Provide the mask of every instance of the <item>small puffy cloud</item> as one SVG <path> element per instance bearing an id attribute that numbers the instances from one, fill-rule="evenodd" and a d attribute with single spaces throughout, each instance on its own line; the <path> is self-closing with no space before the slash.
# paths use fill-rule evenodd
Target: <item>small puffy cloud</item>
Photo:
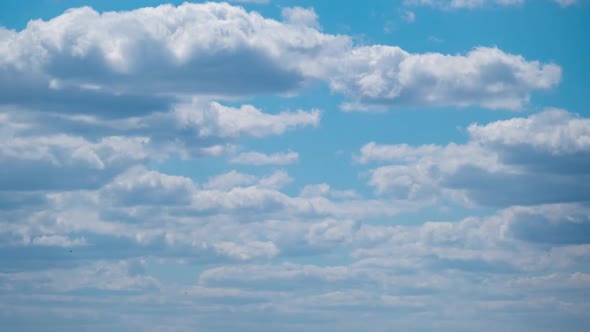
<path id="1" fill-rule="evenodd" d="M 316 29 L 320 27 L 318 20 L 318 16 L 312 8 L 307 9 L 300 7 L 288 7 L 282 9 L 282 16 L 285 22 L 289 24 L 298 25 L 307 27 L 316 28 Z"/>
<path id="2" fill-rule="evenodd" d="M 319 110 L 314 110 L 307 112 L 300 110 L 293 112 L 283 112 L 276 114 L 263 113 L 262 111 L 250 105 L 246 105 L 239 108 L 226 107 L 218 103 L 211 103 L 210 108 L 201 112 L 197 111 L 191 107 L 187 108 L 183 107 L 177 109 L 177 119 L 181 127 L 188 127 L 195 126 L 198 130 L 199 136 L 206 137 L 212 136 L 233 138 L 242 137 L 262 137 L 272 135 L 279 135 L 291 128 L 306 126 L 316 126 L 320 123 L 321 114 Z"/>
<path id="3" fill-rule="evenodd" d="M 86 244 L 86 240 L 83 238 L 70 239 L 64 236 L 58 235 L 42 235 L 32 239 L 32 244 L 40 246 L 49 246 L 68 247 L 72 247 L 84 245 Z"/>
<path id="4" fill-rule="evenodd" d="M 342 199 L 346 198 L 351 199 L 359 198 L 359 195 L 355 191 L 351 190 L 336 190 L 332 188 L 326 183 L 321 183 L 323 184 L 306 185 L 302 188 L 300 192 L 300 196 L 305 197 L 322 197 L 327 196 L 336 199 Z"/>
<path id="5" fill-rule="evenodd" d="M 255 165 L 284 165 L 291 164 L 297 162 L 299 158 L 299 154 L 296 152 L 276 153 L 270 154 L 266 154 L 259 152 L 245 152 L 231 158 L 231 162 L 236 164 Z"/>
<path id="6" fill-rule="evenodd" d="M 282 170 L 278 170 L 267 176 L 260 178 L 257 183 L 257 187 L 273 189 L 277 190 L 292 182 L 293 180 L 288 174 L 288 173 Z"/>
<path id="7" fill-rule="evenodd" d="M 245 186 L 253 184 L 256 180 L 256 177 L 251 175 L 240 173 L 234 170 L 223 174 L 210 177 L 207 183 L 204 184 L 204 188 L 211 189 L 228 190 L 240 186 Z"/>
<path id="8" fill-rule="evenodd" d="M 193 183 L 190 179 L 184 177 L 168 175 L 153 171 L 148 171 L 142 168 L 134 168 L 122 174 L 115 179 L 101 190 L 101 197 L 104 202 L 111 202 L 111 204 L 124 206 L 147 205 L 153 206 L 166 205 L 185 205 L 191 202 L 192 196 L 196 189 Z"/>

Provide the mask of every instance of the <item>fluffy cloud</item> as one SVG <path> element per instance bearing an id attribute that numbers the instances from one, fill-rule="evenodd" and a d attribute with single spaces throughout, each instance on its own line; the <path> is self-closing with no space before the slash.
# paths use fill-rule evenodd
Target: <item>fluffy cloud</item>
<path id="1" fill-rule="evenodd" d="M 129 137 L 113 136 L 103 138 L 96 142 L 89 141 L 81 137 L 76 137 L 62 134 L 43 137 L 14 137 L 8 140 L 3 140 L 0 144 L 0 166 L 4 170 L 0 176 L 0 186 L 5 190 L 25 190 L 97 188 L 108 181 L 118 173 L 136 163 L 148 161 L 150 156 L 147 147 L 150 138 L 142 137 Z"/>
<path id="2" fill-rule="evenodd" d="M 325 74 L 333 90 L 342 92 L 352 97 L 355 102 L 344 106 L 349 110 L 362 109 L 364 104 L 387 106 L 465 106 L 478 105 L 489 108 L 518 109 L 529 100 L 531 90 L 548 89 L 560 82 L 561 68 L 553 64 L 542 64 L 536 61 L 527 62 L 523 57 L 507 54 L 496 48 L 477 48 L 464 55 L 447 55 L 438 53 L 412 54 L 397 47 L 379 45 L 355 48 L 342 59 L 327 61 L 323 66 Z"/>
<path id="3" fill-rule="evenodd" d="M 518 108 L 527 102 L 532 91 L 554 87 L 560 81 L 561 69 L 557 65 L 526 61 L 520 56 L 507 54 L 495 48 L 478 48 L 465 55 L 448 55 L 435 53 L 411 54 L 397 47 L 384 45 L 355 46 L 349 36 L 324 34 L 317 29 L 317 16 L 312 9 L 290 8 L 283 10 L 284 22 L 267 19 L 255 12 L 247 12 L 242 8 L 218 3 L 186 4 L 176 7 L 168 5 L 125 12 L 98 13 L 89 8 L 73 9 L 49 21 L 33 21 L 21 32 L 2 30 L 0 48 L 0 79 L 1 103 L 51 111 L 99 114 L 103 116 L 117 116 L 165 110 L 170 103 L 191 95 L 236 96 L 273 92 L 280 93 L 293 91 L 309 80 L 327 81 L 332 90 L 346 94 L 353 104 L 400 105 L 430 106 L 435 105 L 477 105 L 493 108 Z M 92 107 L 81 107 L 93 99 Z"/>
<path id="4" fill-rule="evenodd" d="M 68 116 L 45 115 L 32 112 L 9 111 L 0 116 L 0 127 L 2 131 L 2 141 L 0 145 L 0 166 L 5 170 L 0 176 L 0 183 L 3 190 L 74 189 L 97 188 L 130 167 L 148 162 L 159 162 L 175 154 L 188 158 L 219 155 L 232 150 L 232 146 L 237 140 L 250 137 L 259 138 L 272 135 L 280 135 L 291 129 L 309 126 L 319 126 L 320 112 L 316 110 L 310 111 L 283 112 L 275 114 L 265 113 L 249 104 L 238 108 L 224 106 L 218 103 L 194 102 L 176 105 L 170 112 L 118 119 L 102 119 L 92 116 Z"/>
<path id="5" fill-rule="evenodd" d="M 553 109 L 525 118 L 517 118 L 495 122 L 485 125 L 470 125 L 467 130 L 470 140 L 465 144 L 449 144 L 445 146 L 426 145 L 415 147 L 404 145 L 381 145 L 370 143 L 361 148 L 360 162 L 387 161 L 396 163 L 371 169 L 369 184 L 375 187 L 378 193 L 389 194 L 398 199 L 424 199 L 444 196 L 468 203 L 505 206 L 518 204 L 529 205 L 534 204 L 587 201 L 590 197 L 590 188 L 587 184 L 590 176 L 587 171 L 590 167 L 590 121 L 562 110 Z"/>
<path id="6" fill-rule="evenodd" d="M 303 26 L 315 28 L 319 28 L 318 16 L 315 12 L 313 8 L 306 9 L 299 7 L 287 7 L 282 9 L 282 15 L 285 22 L 290 24 Z"/>

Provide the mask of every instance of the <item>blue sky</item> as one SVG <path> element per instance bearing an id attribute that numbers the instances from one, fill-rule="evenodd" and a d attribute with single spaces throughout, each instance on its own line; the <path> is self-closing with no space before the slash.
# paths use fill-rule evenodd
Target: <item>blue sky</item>
<path id="1" fill-rule="evenodd" d="M 271 0 L 220 2 L 33 0 L 0 3 L 0 328 L 12 331 L 319 331 L 323 332 L 390 331 L 587 331 L 590 327 L 590 106 L 587 95 L 590 75 L 590 4 L 584 0 L 376 0 L 348 2 Z"/>

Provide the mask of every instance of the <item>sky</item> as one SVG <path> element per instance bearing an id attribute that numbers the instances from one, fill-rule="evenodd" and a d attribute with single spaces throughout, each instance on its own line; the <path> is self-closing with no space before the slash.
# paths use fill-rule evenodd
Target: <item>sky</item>
<path id="1" fill-rule="evenodd" d="M 0 2 L 0 329 L 5 331 L 286 332 L 458 332 L 462 331 L 573 332 L 590 330 L 590 51 L 590 2 L 583 0 L 375 0 L 356 1 L 250 0 L 223 2 L 163 2 L 155 0 L 10 0 Z"/>

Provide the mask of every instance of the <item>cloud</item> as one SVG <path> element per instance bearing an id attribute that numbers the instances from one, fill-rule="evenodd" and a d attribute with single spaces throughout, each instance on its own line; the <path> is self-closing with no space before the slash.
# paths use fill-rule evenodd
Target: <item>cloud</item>
<path id="1" fill-rule="evenodd" d="M 237 108 L 224 106 L 218 103 L 194 101 L 190 103 L 175 105 L 171 111 L 164 113 L 158 112 L 143 116 L 118 119 L 102 119 L 88 115 L 70 116 L 45 115 L 33 112 L 6 111 L 0 118 L 3 139 L 0 143 L 0 164 L 6 171 L 0 175 L 0 185 L 5 190 L 21 190 L 84 189 L 97 188 L 131 167 L 148 162 L 160 162 L 174 155 L 190 158 L 221 155 L 232 150 L 236 140 L 250 137 L 259 138 L 271 135 L 279 135 L 296 128 L 319 125 L 320 112 L 316 110 L 308 112 L 300 110 L 293 112 L 284 111 L 276 114 L 266 113 L 248 104 Z"/>
<path id="2" fill-rule="evenodd" d="M 189 127 L 196 126 L 199 128 L 199 135 L 204 137 L 213 136 L 227 137 L 231 138 L 248 136 L 251 137 L 262 137 L 272 135 L 279 135 L 291 128 L 302 126 L 318 126 L 320 119 L 320 114 L 319 110 L 314 110 L 310 112 L 305 112 L 301 110 L 294 112 L 283 112 L 276 114 L 268 114 L 264 113 L 252 106 L 248 105 L 239 108 L 225 107 L 217 103 L 211 103 L 211 109 L 201 113 L 188 109 L 178 109 L 181 125 Z"/>
<path id="3" fill-rule="evenodd" d="M 137 163 L 147 162 L 150 158 L 148 145 L 150 141 L 147 137 L 131 137 L 109 136 L 94 142 L 78 137 L 60 134 L 51 136 L 37 137 L 14 137 L 8 140 L 3 140 L 0 144 L 0 167 L 4 170 L 0 176 L 0 186 L 5 190 L 38 190 L 59 189 L 64 190 L 97 188 L 111 179 L 120 172 Z"/>
<path id="4" fill-rule="evenodd" d="M 553 0 L 562 7 L 567 7 L 578 3 L 578 0 Z"/>
<path id="5" fill-rule="evenodd" d="M 443 106 L 480 106 L 493 109 L 519 109 L 529 101 L 531 91 L 548 89 L 559 83 L 561 76 L 561 68 L 553 64 L 542 64 L 538 62 L 527 62 L 523 57 L 507 54 L 496 48 L 479 47 L 474 49 L 465 55 L 446 55 L 438 53 L 412 54 L 397 47 L 378 45 L 355 48 L 342 59 L 327 61 L 323 66 L 325 74 L 332 89 L 350 96 L 354 102 L 344 105 L 345 110 L 363 109 L 363 105 L 384 106 L 420 106 L 424 107 Z"/>
<path id="6" fill-rule="evenodd" d="M 210 189 L 215 189 L 228 190 L 237 186 L 248 185 L 253 184 L 257 178 L 254 176 L 240 173 L 234 170 L 232 171 L 222 174 L 211 177 L 205 185 L 204 183 L 204 187 Z"/>
<path id="7" fill-rule="evenodd" d="M 451 143 L 445 146 L 427 145 L 414 147 L 406 145 L 381 145 L 369 143 L 362 147 L 361 154 L 357 159 L 362 163 L 377 161 L 395 163 L 371 169 L 369 184 L 375 187 L 378 193 L 391 195 L 394 199 L 424 200 L 443 197 L 460 202 L 494 206 L 527 205 L 587 201 L 590 197 L 590 187 L 586 186 L 590 162 L 590 147 L 588 143 L 590 120 L 562 110 L 551 109 L 525 118 L 516 118 L 493 122 L 486 125 L 473 124 L 468 127 L 469 141 L 464 144 Z"/>
<path id="8" fill-rule="evenodd" d="M 265 257 L 270 258 L 275 256 L 279 253 L 279 249 L 271 242 L 266 242 L 254 241 L 243 245 L 237 245 L 232 242 L 222 242 L 215 245 L 216 250 L 225 254 L 231 257 L 235 257 L 242 260 L 249 260 L 255 257 Z"/>
<path id="9" fill-rule="evenodd" d="M 361 197 L 353 190 L 335 190 L 325 183 L 320 184 L 312 185 L 306 185 L 301 189 L 300 196 L 305 197 L 321 197 L 328 196 L 335 199 L 342 198 L 350 198 L 352 199 Z"/>
<path id="10" fill-rule="evenodd" d="M 318 16 L 315 12 L 313 8 L 306 9 L 301 7 L 287 7 L 283 8 L 281 13 L 283 18 L 286 23 L 296 25 L 300 25 L 306 27 L 311 27 L 319 30 L 320 26 L 318 20 Z"/>
<path id="11" fill-rule="evenodd" d="M 119 117 L 167 110 L 171 104 L 195 95 L 213 97 L 235 97 L 269 93 L 292 93 L 309 82 L 317 80 L 327 82 L 333 91 L 345 94 L 350 100 L 351 106 L 467 106 L 474 105 L 491 108 L 518 109 L 529 100 L 531 92 L 555 87 L 561 79 L 561 69 L 558 65 L 525 60 L 522 56 L 507 54 L 495 48 L 478 47 L 465 55 L 448 55 L 437 53 L 413 54 L 394 46 L 382 45 L 355 46 L 350 36 L 325 34 L 318 30 L 317 15 L 312 9 L 284 8 L 282 22 L 264 18 L 260 14 L 222 3 L 191 4 L 186 3 L 177 7 L 167 5 L 124 12 L 99 13 L 87 7 L 70 10 L 49 21 L 33 21 L 21 32 L 3 30 L 0 51 L 0 77 L 16 77 L 10 80 L 0 80 L 0 103 L 52 112 L 93 114 L 103 117 Z M 81 107 L 93 100 L 92 107 Z"/>
<path id="12" fill-rule="evenodd" d="M 584 287 L 586 278 L 581 269 L 590 261 L 590 238 L 584 235 L 590 221 L 586 204 L 557 204 L 503 209 L 489 216 L 412 224 L 399 217 L 387 215 L 391 202 L 384 201 L 382 207 L 354 198 L 333 197 L 344 202 L 329 201 L 335 191 L 326 185 L 309 186 L 295 197 L 259 185 L 266 179 L 285 176 L 278 172 L 263 176 L 252 176 L 246 184 L 206 189 L 189 179 L 142 169 L 132 169 L 100 190 L 50 194 L 42 211 L 23 207 L 24 215 L 15 222 L 0 211 L 3 266 L 0 276 L 0 287 L 14 308 L 35 308 L 20 290 L 36 289 L 58 308 L 71 304 L 87 308 L 77 302 L 89 298 L 77 294 L 97 294 L 103 303 L 117 303 L 124 299 L 135 300 L 135 310 L 153 310 L 153 301 L 174 308 L 183 308 L 190 302 L 209 312 L 204 321 L 209 323 L 219 313 L 270 315 L 283 324 L 283 316 L 295 312 L 323 321 L 321 314 L 341 316 L 343 311 L 374 315 L 376 320 L 387 322 L 393 307 L 414 319 L 426 315 L 448 313 L 450 321 L 463 322 L 444 308 L 451 306 L 476 321 L 482 316 L 468 308 L 485 306 L 491 316 L 516 313 L 536 317 L 559 307 L 560 303 L 575 306 L 584 304 L 584 296 L 570 296 Z M 172 265 L 195 273 L 190 285 L 158 280 L 146 271 L 165 270 Z M 6 233 L 29 238 L 27 244 L 5 241 Z M 378 223 L 366 221 L 369 213 L 379 213 Z M 352 218 L 351 208 L 355 207 L 365 215 Z M 295 263 L 289 261 L 313 259 L 320 263 Z M 190 316 L 180 309 L 176 313 L 179 319 Z M 146 263 L 144 256 L 162 263 Z M 86 240 L 72 248 L 74 239 Z M 43 260 L 51 262 L 49 266 L 40 265 Z M 308 210 L 309 205 L 315 206 L 316 212 Z M 127 309 L 119 308 L 120 313 L 127 314 Z M 71 254 L 62 245 L 74 249 Z M 544 303 L 540 308 L 531 303 Z"/>
<path id="13" fill-rule="evenodd" d="M 259 152 L 244 152 L 232 158 L 231 162 L 236 164 L 257 165 L 284 165 L 291 164 L 297 162 L 299 158 L 299 154 L 295 152 L 278 153 L 270 154 L 266 154 Z"/>
<path id="14" fill-rule="evenodd" d="M 157 206 L 162 205 L 185 205 L 190 203 L 192 194 L 196 189 L 193 183 L 190 179 L 184 177 L 167 175 L 153 171 L 148 171 L 141 168 L 134 168 L 120 175 L 109 184 L 101 189 L 101 197 L 104 202 L 110 201 L 112 205 L 130 206 L 141 205 Z"/>

